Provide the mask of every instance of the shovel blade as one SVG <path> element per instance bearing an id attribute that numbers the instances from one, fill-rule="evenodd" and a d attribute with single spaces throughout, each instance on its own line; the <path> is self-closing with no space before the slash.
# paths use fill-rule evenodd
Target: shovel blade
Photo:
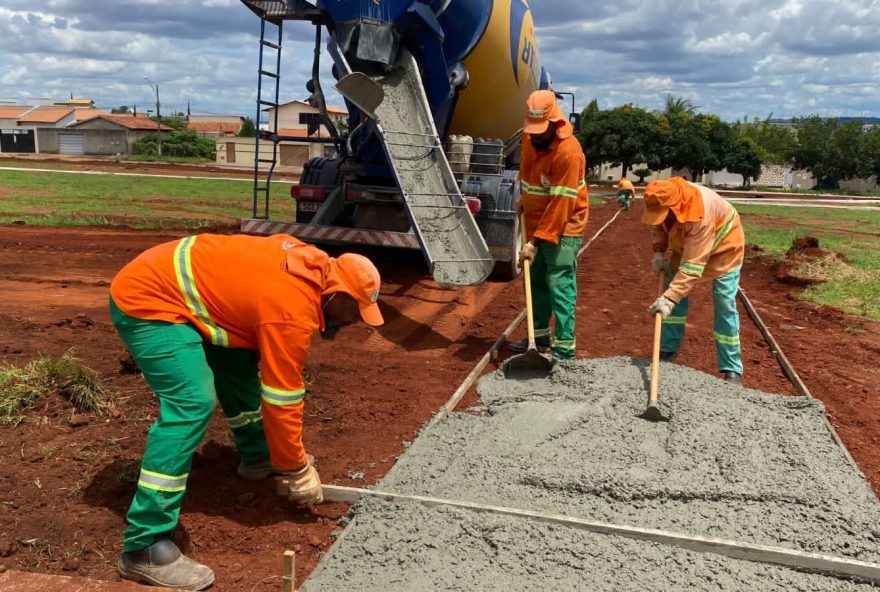
<path id="1" fill-rule="evenodd" d="M 649 402 L 644 412 L 641 417 L 653 421 L 669 421 L 661 412 L 659 405 L 656 401 L 651 401 L 653 402 Z"/>
<path id="2" fill-rule="evenodd" d="M 540 353 L 535 349 L 530 349 L 524 353 L 513 356 L 504 361 L 503 370 L 506 378 L 522 379 L 535 378 L 544 378 L 548 376 L 554 365 L 554 359 Z"/>
<path id="3" fill-rule="evenodd" d="M 375 120 L 377 117 L 375 111 L 384 99 L 384 92 L 381 86 L 376 82 L 361 72 L 354 72 L 345 76 L 338 81 L 335 87 L 342 95 L 361 110 L 368 117 Z"/>

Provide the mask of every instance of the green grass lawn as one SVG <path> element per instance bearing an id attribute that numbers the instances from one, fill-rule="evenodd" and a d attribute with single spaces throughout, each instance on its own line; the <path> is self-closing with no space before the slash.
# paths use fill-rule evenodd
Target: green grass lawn
<path id="1" fill-rule="evenodd" d="M 220 224 L 236 224 L 240 218 L 251 216 L 252 186 L 249 180 L 199 179 L 178 179 L 143 176 L 138 177 L 62 174 L 0 170 L 0 223 L 23 221 L 29 224 L 48 225 L 123 225 L 138 228 L 158 228 L 191 229 Z M 295 203 L 289 196 L 289 183 L 274 183 L 270 211 L 272 219 L 293 220 L 295 216 Z"/>
<path id="2" fill-rule="evenodd" d="M 820 247 L 843 256 L 843 261 L 833 260 L 821 271 L 826 280 L 805 290 L 802 297 L 812 302 L 834 306 L 847 312 L 874 320 L 880 320 L 880 211 L 737 205 L 743 220 L 747 244 L 761 247 L 769 256 L 782 257 L 796 238 L 810 235 L 819 238 Z"/>

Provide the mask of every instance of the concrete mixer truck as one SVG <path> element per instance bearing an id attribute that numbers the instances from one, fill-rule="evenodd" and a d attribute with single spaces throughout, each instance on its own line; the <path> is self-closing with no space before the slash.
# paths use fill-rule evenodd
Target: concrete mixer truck
<path id="1" fill-rule="evenodd" d="M 242 220 L 241 231 L 253 234 L 287 233 L 317 243 L 370 245 L 421 250 L 433 279 L 446 286 L 474 285 L 493 273 L 512 278 L 518 273 L 519 225 L 514 211 L 517 156 L 526 97 L 536 88 L 549 88 L 550 79 L 542 67 L 530 9 L 524 0 L 240 0 L 260 18 L 260 49 L 258 69 L 258 116 L 268 108 L 277 119 L 258 133 L 254 170 L 254 200 L 252 216 Z M 312 77 L 307 83 L 308 103 L 318 109 L 317 120 L 329 136 L 287 137 L 277 124 L 283 24 L 289 21 L 309 21 L 315 28 Z M 291 197 L 296 198 L 296 221 L 271 220 L 268 195 L 280 143 L 293 140 L 327 143 L 326 155 L 306 162 L 299 183 L 292 186 Z M 327 31 L 326 49 L 332 59 L 332 76 L 349 112 L 343 134 L 330 119 L 320 77 L 323 31 Z"/>

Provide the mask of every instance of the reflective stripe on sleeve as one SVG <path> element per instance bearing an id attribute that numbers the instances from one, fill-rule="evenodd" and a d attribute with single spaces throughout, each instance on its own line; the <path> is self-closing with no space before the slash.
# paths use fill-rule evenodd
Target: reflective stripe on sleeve
<path id="1" fill-rule="evenodd" d="M 705 264 L 696 263 L 692 262 L 685 262 L 680 265 L 679 270 L 680 271 L 688 275 L 699 277 L 703 275 L 705 268 Z"/>
<path id="2" fill-rule="evenodd" d="M 178 285 L 191 312 L 207 329 L 212 344 L 225 347 L 229 347 L 229 339 L 226 331 L 214 323 L 209 314 L 206 306 L 202 300 L 197 288 L 191 262 L 191 252 L 197 237 L 192 236 L 181 239 L 174 252 L 174 264 Z"/>
<path id="3" fill-rule="evenodd" d="M 269 404 L 283 406 L 295 404 L 302 402 L 306 392 L 304 388 L 295 390 L 285 390 L 261 384 L 262 394 L 262 400 Z"/>
<path id="4" fill-rule="evenodd" d="M 532 194 L 537 195 L 550 196 L 550 190 L 539 185 L 532 185 L 525 181 L 521 181 L 521 187 L 523 192 Z"/>
<path id="5" fill-rule="evenodd" d="M 174 476 L 167 475 L 147 470 L 142 468 L 139 475 L 138 486 L 143 488 L 166 492 L 178 492 L 185 491 L 188 473 L 182 475 Z"/>

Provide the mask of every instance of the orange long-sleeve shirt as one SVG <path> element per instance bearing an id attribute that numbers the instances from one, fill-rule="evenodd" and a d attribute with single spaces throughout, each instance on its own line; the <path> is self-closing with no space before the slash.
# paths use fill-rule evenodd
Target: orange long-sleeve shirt
<path id="1" fill-rule="evenodd" d="M 589 213 L 589 201 L 585 177 L 586 161 L 580 144 L 574 136 L 571 124 L 566 121 L 559 129 L 551 145 L 543 150 L 536 149 L 528 134 L 523 134 L 520 170 L 521 196 L 524 213 L 526 238 L 530 240 L 534 237 L 557 245 L 561 236 L 582 237 Z"/>
<path id="2" fill-rule="evenodd" d="M 208 235 L 204 234 L 159 245 L 144 252 L 123 268 L 113 280 L 110 292 L 117 306 L 128 315 L 140 319 L 192 324 L 208 342 L 225 347 L 257 350 L 260 354 L 262 416 L 272 463 L 279 470 L 295 470 L 308 462 L 302 442 L 302 418 L 305 389 L 302 372 L 314 332 L 322 327 L 321 296 L 329 268 L 329 257 L 323 252 L 288 235 L 265 237 Z"/>
<path id="3" fill-rule="evenodd" d="M 651 227 L 654 251 L 668 253 L 671 266 L 677 271 L 664 296 L 676 302 L 687 296 L 701 278 L 714 279 L 730 272 L 743 264 L 745 239 L 740 219 L 734 207 L 717 193 L 703 186 L 691 184 L 698 189 L 703 203 L 704 213 L 701 221 L 681 223 L 676 220 Z"/>

